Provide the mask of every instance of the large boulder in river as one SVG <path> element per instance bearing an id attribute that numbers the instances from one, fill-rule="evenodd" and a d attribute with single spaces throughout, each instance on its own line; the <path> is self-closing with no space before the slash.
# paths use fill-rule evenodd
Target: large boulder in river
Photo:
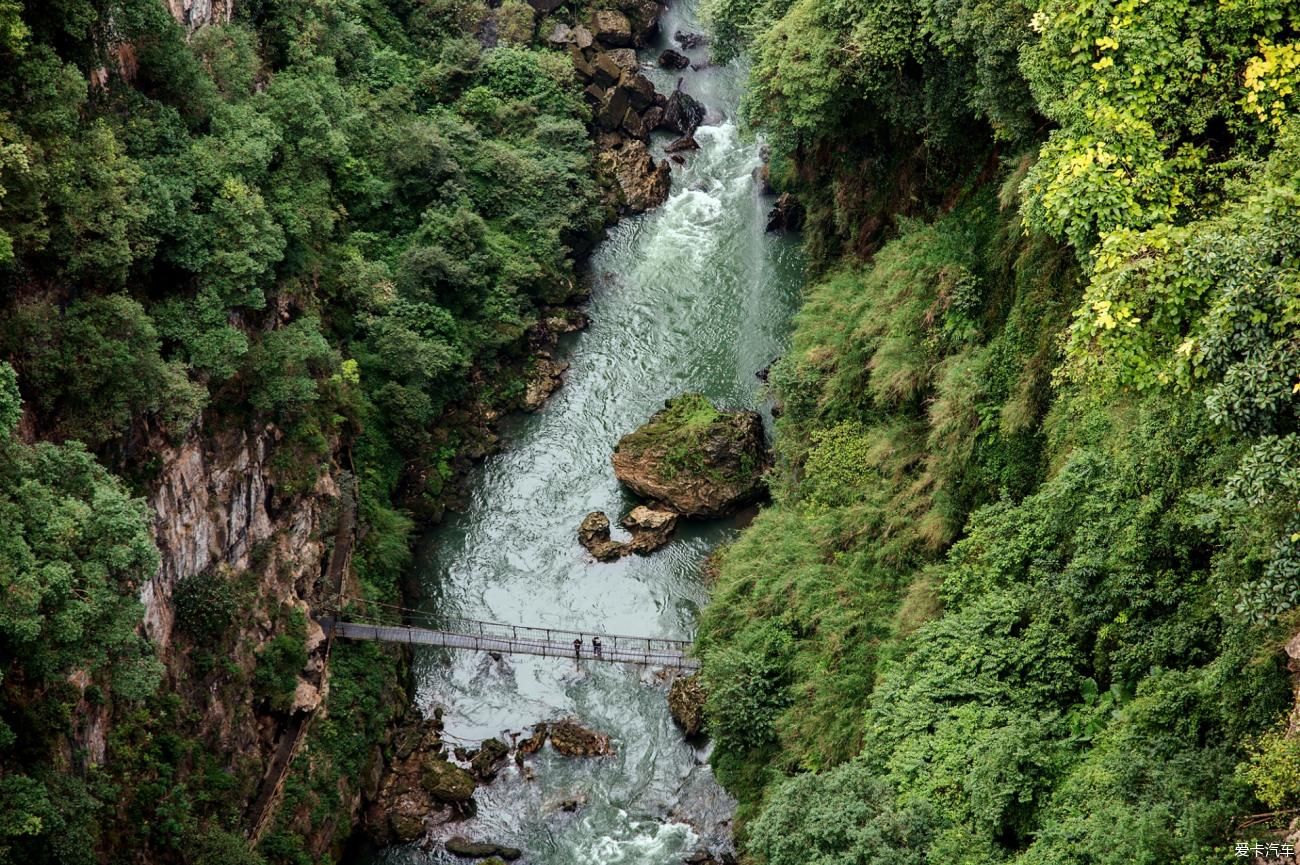
<path id="1" fill-rule="evenodd" d="M 574 719 L 567 718 L 556 722 L 550 728 L 550 739 L 552 747 L 563 755 L 573 757 L 605 756 L 615 753 L 609 736 L 587 728 Z"/>
<path id="2" fill-rule="evenodd" d="M 475 842 L 462 836 L 456 835 L 447 839 L 444 843 L 445 849 L 449 852 L 460 857 L 483 859 L 487 857 L 494 857 L 499 860 L 512 861 L 520 858 L 523 852 L 518 849 L 489 842 Z"/>
<path id="3" fill-rule="evenodd" d="M 668 701 L 670 712 L 674 720 L 683 730 L 687 737 L 693 737 L 702 732 L 704 724 L 704 706 L 707 694 L 698 673 L 688 677 L 676 677 L 669 688 Z"/>
<path id="4" fill-rule="evenodd" d="M 422 785 L 431 798 L 438 802 L 451 804 L 464 803 L 471 799 L 477 785 L 473 776 L 469 772 L 444 758 L 428 755 L 423 761 Z"/>
<path id="5" fill-rule="evenodd" d="M 760 415 L 751 411 L 719 411 L 701 394 L 685 394 L 669 401 L 644 426 L 620 439 L 612 459 L 616 476 L 633 491 L 687 516 L 716 517 L 725 515 L 762 497 L 766 490 L 763 476 L 770 464 Z"/>
<path id="6" fill-rule="evenodd" d="M 679 516 L 673 511 L 637 506 L 619 522 L 631 535 L 630 541 L 615 541 L 611 539 L 611 524 L 605 512 L 595 511 L 587 514 L 578 528 L 578 538 L 581 545 L 596 559 L 603 562 L 613 561 L 633 553 L 645 555 L 657 550 L 667 544 L 675 531 Z"/>
<path id="7" fill-rule="evenodd" d="M 690 64 L 690 58 L 671 48 L 667 48 L 658 57 L 658 63 L 660 67 L 668 69 L 679 70 L 687 68 Z"/>
<path id="8" fill-rule="evenodd" d="M 611 539 L 611 525 L 606 513 L 599 511 L 586 514 L 577 531 L 579 543 L 597 560 L 605 562 L 617 560 L 625 554 L 625 545 Z"/>
<path id="9" fill-rule="evenodd" d="M 705 107 L 697 100 L 682 90 L 681 81 L 666 102 L 660 126 L 677 132 L 683 136 L 692 136 L 694 132 L 704 120 L 707 113 Z"/>
<path id="10" fill-rule="evenodd" d="M 637 139 L 630 139 L 620 143 L 619 147 L 601 150 L 597 156 L 598 170 L 616 199 L 613 203 L 619 211 L 625 214 L 637 214 L 658 206 L 667 199 L 671 186 L 671 168 L 667 161 L 655 162 L 644 142 Z"/>

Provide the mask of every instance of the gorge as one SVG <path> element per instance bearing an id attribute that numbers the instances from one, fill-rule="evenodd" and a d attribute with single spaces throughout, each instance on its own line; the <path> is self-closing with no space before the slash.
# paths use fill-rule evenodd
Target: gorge
<path id="1" fill-rule="evenodd" d="M 1300 8 L 1287 0 L 699 0 L 0 0 L 0 863 L 242 865 L 516 862 L 789 865 L 1096 865 L 1286 861 L 1300 839 Z M 460 634 L 548 627 L 578 642 L 476 652 L 372 639 L 395 625 Z M 616 634 L 661 637 L 689 678 L 615 654 Z"/>

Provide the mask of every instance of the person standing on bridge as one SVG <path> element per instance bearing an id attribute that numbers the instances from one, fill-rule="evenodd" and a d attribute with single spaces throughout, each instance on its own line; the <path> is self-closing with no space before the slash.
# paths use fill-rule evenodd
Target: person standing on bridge
<path id="1" fill-rule="evenodd" d="M 592 642 L 594 654 L 597 658 L 602 658 L 602 645 L 599 636 L 593 636 Z"/>
<path id="2" fill-rule="evenodd" d="M 581 660 L 582 641 L 580 637 L 574 639 L 573 643 L 575 654 L 575 660 Z"/>

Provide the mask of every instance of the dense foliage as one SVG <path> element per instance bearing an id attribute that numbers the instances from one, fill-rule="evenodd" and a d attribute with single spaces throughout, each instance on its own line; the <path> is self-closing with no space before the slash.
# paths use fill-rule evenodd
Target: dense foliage
<path id="1" fill-rule="evenodd" d="M 239 0 L 233 21 L 186 30 L 161 0 L 0 0 L 0 607 L 0 861 L 255 861 L 237 834 L 254 778 L 238 754 L 205 753 L 215 731 L 199 728 L 194 700 L 209 692 L 281 715 L 289 708 L 304 656 L 305 623 L 296 611 L 279 616 L 251 671 L 231 662 L 257 577 L 216 568 L 177 584 L 177 693 L 155 692 L 163 668 L 139 633 L 141 587 L 158 567 L 145 508 L 108 469 L 145 491 L 163 445 L 240 429 L 275 429 L 273 493 L 279 501 L 315 489 L 323 472 L 356 479 L 361 540 L 353 560 L 363 593 L 395 601 L 416 512 L 434 510 L 472 425 L 456 406 L 474 400 L 505 407 L 522 392 L 515 373 L 540 310 L 572 293 L 574 255 L 603 223 L 587 134 L 588 113 L 566 56 L 534 47 L 533 10 L 517 0 L 495 7 L 473 0 Z M 367 670 L 333 695 L 340 711 L 366 715 L 355 725 L 322 724 L 291 798 L 313 823 L 270 832 L 261 852 L 274 861 L 302 861 L 308 830 L 338 845 L 341 778 L 356 778 L 391 713 L 398 670 L 391 656 L 347 648 L 335 662 Z M 112 719 L 104 768 L 92 765 L 80 725 L 98 713 Z"/>
<path id="2" fill-rule="evenodd" d="M 779 418 L 773 506 L 718 556 L 718 580 L 700 634 L 718 776 L 741 797 L 746 852 L 771 865 L 843 862 L 1084 863 L 1234 861 L 1234 842 L 1283 827 L 1300 794 L 1285 643 L 1300 622 L 1300 248 L 1300 126 L 1292 96 L 1299 8 L 1286 3 L 832 2 L 825 0 L 745 4 L 717 0 L 709 6 L 724 46 L 754 52 L 749 118 L 773 134 L 773 178 L 801 196 L 810 216 L 809 246 L 823 270 L 798 317 L 791 351 L 772 372 Z M 1241 816 L 1277 812 L 1242 829 Z"/>

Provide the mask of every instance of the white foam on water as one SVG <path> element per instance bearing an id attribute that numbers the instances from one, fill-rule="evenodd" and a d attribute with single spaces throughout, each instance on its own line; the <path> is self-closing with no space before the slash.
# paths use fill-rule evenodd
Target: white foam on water
<path id="1" fill-rule="evenodd" d="M 691 850 L 698 841 L 698 835 L 686 824 L 645 821 L 627 821 L 626 826 L 628 834 L 619 836 L 603 835 L 596 837 L 575 852 L 577 862 L 588 865 L 657 865 Z M 620 816 L 626 818 L 626 812 L 620 812 Z"/>

